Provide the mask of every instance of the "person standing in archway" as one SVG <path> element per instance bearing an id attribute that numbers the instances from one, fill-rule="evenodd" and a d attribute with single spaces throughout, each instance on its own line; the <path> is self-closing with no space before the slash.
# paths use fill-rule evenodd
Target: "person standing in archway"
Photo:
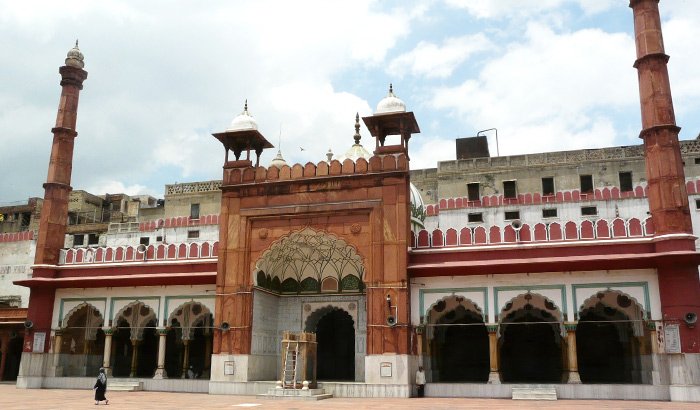
<path id="1" fill-rule="evenodd" d="M 416 373 L 417 398 L 418 397 L 424 397 L 425 379 L 425 375 L 424 371 L 423 366 L 419 366 L 419 367 Z"/>
<path id="2" fill-rule="evenodd" d="M 95 405 L 98 405 L 100 401 L 105 401 L 105 404 L 108 405 L 109 401 L 105 396 L 107 385 L 107 377 L 104 368 L 100 368 L 94 387 L 95 393 Z"/>

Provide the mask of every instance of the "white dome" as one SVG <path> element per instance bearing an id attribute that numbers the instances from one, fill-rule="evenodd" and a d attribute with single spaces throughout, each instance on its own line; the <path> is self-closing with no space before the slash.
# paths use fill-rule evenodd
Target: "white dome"
<path id="1" fill-rule="evenodd" d="M 274 166 L 278 168 L 279 169 L 283 167 L 283 166 L 287 164 L 283 157 L 282 158 L 281 150 L 278 150 L 278 152 L 275 158 L 271 161 L 270 166 Z"/>
<path id="2" fill-rule="evenodd" d="M 227 131 L 257 130 L 258 128 L 257 121 L 248 113 L 247 99 L 244 106 L 244 111 L 239 115 L 233 119 Z"/>
<path id="3" fill-rule="evenodd" d="M 420 193 L 416 186 L 411 183 L 409 184 L 410 190 L 410 197 L 411 219 L 411 227 L 414 232 L 424 228 L 424 222 L 426 215 L 424 202 Z"/>
<path id="4" fill-rule="evenodd" d="M 404 102 L 396 96 L 393 92 L 393 86 L 394 85 L 390 84 L 389 92 L 387 96 L 379 102 L 376 109 L 375 114 L 384 114 L 400 112 L 406 112 L 406 106 Z"/>
<path id="5" fill-rule="evenodd" d="M 360 158 L 365 158 L 368 162 L 372 155 L 360 144 L 353 144 L 344 154 L 339 156 L 337 160 L 342 163 L 346 159 L 351 159 L 354 163 Z"/>
<path id="6" fill-rule="evenodd" d="M 78 40 L 76 40 L 75 46 L 67 53 L 67 57 L 65 61 L 66 66 L 69 66 L 77 68 L 84 68 L 84 56 L 78 47 Z"/>

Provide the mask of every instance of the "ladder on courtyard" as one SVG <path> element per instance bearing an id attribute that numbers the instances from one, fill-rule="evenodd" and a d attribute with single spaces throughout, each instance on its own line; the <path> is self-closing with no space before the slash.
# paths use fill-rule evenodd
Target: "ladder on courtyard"
<path id="1" fill-rule="evenodd" d="M 297 363 L 299 343 L 297 341 L 293 350 L 291 347 L 291 343 L 288 344 L 285 358 L 284 362 L 283 373 L 283 388 L 291 388 L 296 389 L 297 383 Z"/>

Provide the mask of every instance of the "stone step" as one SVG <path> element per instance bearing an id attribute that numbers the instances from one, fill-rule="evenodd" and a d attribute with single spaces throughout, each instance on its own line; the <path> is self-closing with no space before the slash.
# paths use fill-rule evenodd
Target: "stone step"
<path id="1" fill-rule="evenodd" d="M 108 390 L 117 391 L 143 391 L 143 383 L 138 381 L 132 382 L 108 382 Z"/>
<path id="2" fill-rule="evenodd" d="M 270 388 L 266 394 L 264 394 L 258 396 L 271 399 L 292 400 L 307 400 L 314 401 L 326 399 L 333 397 L 332 394 L 325 393 L 325 389 L 290 389 Z"/>
<path id="3" fill-rule="evenodd" d="M 512 400 L 557 400 L 557 395 L 555 387 L 512 387 Z"/>

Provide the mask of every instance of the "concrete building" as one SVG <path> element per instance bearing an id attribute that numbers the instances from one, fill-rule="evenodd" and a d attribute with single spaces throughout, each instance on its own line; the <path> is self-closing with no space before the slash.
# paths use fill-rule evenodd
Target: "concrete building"
<path id="1" fill-rule="evenodd" d="M 642 112 L 642 145 L 491 158 L 476 139 L 458 142 L 459 160 L 439 163 L 435 169 L 409 171 L 409 140 L 420 131 L 416 117 L 391 90 L 372 115 L 362 118 L 375 141 L 372 154 L 360 144 L 358 115 L 353 144 L 343 156 L 288 166 L 280 153 L 268 168 L 259 165 L 261 151 L 272 148 L 246 106 L 225 131 L 213 135 L 226 147 L 222 180 L 168 185 L 163 202 L 106 195 L 102 203 L 86 193 L 72 219 L 101 226 L 96 245 L 90 230 L 70 227 L 72 145 L 76 134 L 78 94 L 87 75 L 77 44 L 60 69 L 62 95 L 37 235 L 29 239 L 28 249 L 36 249 L 31 274 L 13 282 L 31 289 L 18 388 L 79 387 L 102 365 L 117 379 L 131 380 L 153 390 L 243 394 L 264 393 L 280 379 L 288 359 L 280 343 L 284 332 L 315 332 L 318 386 L 338 396 L 410 396 L 417 365 L 426 367 L 428 396 L 510 397 L 521 385 L 546 384 L 559 398 L 604 398 L 700 401 L 700 330 L 695 326 L 700 307 L 697 206 L 700 148 L 697 141 L 678 141 L 656 0 L 632 0 Z M 105 226 L 104 208 L 119 214 Z M 88 244 L 76 244 L 77 235 L 87 235 Z"/>

